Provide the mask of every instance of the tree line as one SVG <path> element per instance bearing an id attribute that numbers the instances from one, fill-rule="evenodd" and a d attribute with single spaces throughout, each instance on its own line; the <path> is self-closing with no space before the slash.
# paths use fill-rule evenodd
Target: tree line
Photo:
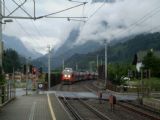
<path id="1" fill-rule="evenodd" d="M 2 58 L 3 64 L 1 69 L 0 67 L 0 84 L 3 84 L 5 82 L 4 78 L 5 80 L 4 75 L 6 73 L 13 73 L 13 68 L 15 72 L 16 71 L 20 71 L 23 63 L 24 63 L 25 58 L 19 55 L 15 50 L 11 49 L 6 49 L 3 53 L 3 60 Z"/>

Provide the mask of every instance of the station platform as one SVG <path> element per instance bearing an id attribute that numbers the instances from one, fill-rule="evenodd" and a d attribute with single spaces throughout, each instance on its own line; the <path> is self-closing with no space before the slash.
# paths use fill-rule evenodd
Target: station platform
<path id="1" fill-rule="evenodd" d="M 0 120 L 71 120 L 71 119 L 69 115 L 65 110 L 63 107 L 62 103 L 60 103 L 60 102 L 55 95 L 56 94 L 43 94 L 39 95 L 35 95 L 23 96 L 18 97 L 14 100 L 9 103 L 0 110 Z"/>
<path id="2" fill-rule="evenodd" d="M 77 98 L 86 99 L 98 99 L 98 94 L 95 92 L 73 92 L 55 91 L 44 91 L 37 94 L 35 94 L 26 96 L 22 96 L 16 97 L 16 99 L 12 101 L 5 106 L 0 110 L 0 120 L 72 120 L 71 116 L 58 98 L 59 97 Z M 132 100 L 136 99 L 136 96 L 132 96 L 116 95 L 118 101 L 119 100 Z M 103 93 L 103 95 L 102 99 L 108 99 L 110 94 L 111 93 Z"/>

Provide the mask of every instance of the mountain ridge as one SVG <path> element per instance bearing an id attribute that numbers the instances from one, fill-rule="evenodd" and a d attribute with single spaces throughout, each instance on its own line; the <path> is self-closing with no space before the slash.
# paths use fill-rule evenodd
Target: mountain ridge
<path id="1" fill-rule="evenodd" d="M 153 49 L 156 51 L 160 51 L 160 33 L 158 32 L 154 33 L 144 34 L 141 34 L 131 38 L 130 40 L 125 41 L 114 44 L 110 46 L 109 44 L 108 49 L 108 63 L 130 63 L 131 65 L 134 55 L 137 53 L 141 51 L 146 51 L 152 49 Z M 92 52 L 85 54 L 75 54 L 65 61 L 67 67 L 73 67 L 75 70 L 75 64 L 79 64 L 80 67 L 81 65 L 81 69 L 85 69 L 89 66 L 90 62 L 94 63 L 94 67 L 96 67 L 97 54 L 99 57 L 99 61 L 102 61 L 102 65 L 104 62 L 104 46 L 103 48 L 98 50 L 94 52 Z"/>
<path id="2" fill-rule="evenodd" d="M 30 57 L 33 59 L 35 59 L 43 55 L 35 51 L 31 50 L 28 49 L 19 38 L 12 36 L 10 36 L 3 34 L 3 41 L 5 49 L 9 49 L 9 48 L 13 49 L 19 53 L 21 55 L 27 58 Z"/>

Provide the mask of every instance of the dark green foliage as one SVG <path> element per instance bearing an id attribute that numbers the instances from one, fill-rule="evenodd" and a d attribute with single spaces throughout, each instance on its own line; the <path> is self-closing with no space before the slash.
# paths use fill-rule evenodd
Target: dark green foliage
<path id="1" fill-rule="evenodd" d="M 151 71 L 151 75 L 155 77 L 160 77 L 160 58 L 159 58 L 156 56 L 155 56 L 153 51 L 149 51 L 146 56 L 145 56 L 143 60 L 144 68 L 146 69 L 150 69 Z"/>
<path id="2" fill-rule="evenodd" d="M 5 78 L 3 74 L 0 74 L 0 85 L 3 85 L 5 82 Z"/>
<path id="3" fill-rule="evenodd" d="M 132 64 L 132 65 L 136 65 L 138 61 L 137 53 L 136 55 L 135 53 L 134 58 Z"/>
<path id="4" fill-rule="evenodd" d="M 3 85 L 5 82 L 5 78 L 3 74 L 2 73 L 2 68 L 0 66 L 0 85 Z"/>
<path id="5" fill-rule="evenodd" d="M 7 49 L 5 52 L 5 54 L 3 58 L 3 69 L 5 73 L 12 73 L 13 71 L 13 67 L 15 71 L 19 69 L 20 69 L 21 65 L 20 59 L 18 53 L 15 51 L 11 49 Z"/>
<path id="6" fill-rule="evenodd" d="M 135 55 L 137 53 L 140 51 L 145 51 L 152 48 L 155 50 L 160 50 L 160 33 L 152 33 L 150 34 L 142 34 L 135 37 L 125 42 L 121 43 L 120 42 L 111 46 L 109 44 L 108 49 L 108 63 L 132 63 Z M 103 61 L 104 63 L 104 47 L 99 50 L 91 53 L 85 54 L 76 54 L 71 57 L 67 60 L 65 62 L 66 65 L 70 67 L 75 67 L 76 62 L 77 63 L 79 67 L 79 68 L 84 69 L 88 69 L 89 63 L 91 61 L 95 61 L 95 64 L 96 64 L 96 56 L 98 55 L 99 57 L 99 63 L 101 63 L 100 61 Z"/>
<path id="7" fill-rule="evenodd" d="M 128 75 L 128 70 L 134 69 L 132 67 L 134 66 L 127 64 L 121 64 L 115 63 L 113 64 L 109 64 L 108 67 L 108 78 L 111 82 L 112 80 L 112 83 L 120 85 L 120 84 L 124 84 L 125 82 L 123 79 L 123 77 L 127 77 Z"/>

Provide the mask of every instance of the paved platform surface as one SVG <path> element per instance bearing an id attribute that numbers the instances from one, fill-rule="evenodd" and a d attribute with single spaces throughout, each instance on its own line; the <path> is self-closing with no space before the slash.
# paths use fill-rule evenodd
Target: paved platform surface
<path id="1" fill-rule="evenodd" d="M 47 95 L 33 95 L 29 96 L 25 96 L 17 97 L 16 99 L 5 106 L 4 106 L 0 112 L 0 120 L 52 120 L 48 103 L 47 99 Z"/>
<path id="2" fill-rule="evenodd" d="M 67 110 L 62 103 L 55 94 L 51 93 L 53 94 L 50 94 L 51 103 L 53 110 L 53 111 L 55 115 L 56 120 L 73 120 L 73 118 L 72 118 Z"/>

